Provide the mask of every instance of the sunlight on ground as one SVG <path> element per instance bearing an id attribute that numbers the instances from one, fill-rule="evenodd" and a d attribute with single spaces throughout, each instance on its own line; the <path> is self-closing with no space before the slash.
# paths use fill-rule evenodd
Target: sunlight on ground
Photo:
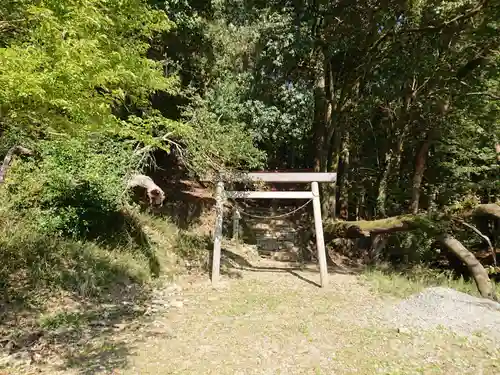
<path id="1" fill-rule="evenodd" d="M 370 311 L 375 304 L 383 305 L 385 300 L 369 294 L 364 282 L 355 276 L 333 276 L 329 287 L 323 291 L 287 273 L 247 273 L 242 280 L 228 282 L 223 290 L 216 291 L 209 288 L 187 291 L 189 303 L 184 313 L 165 317 L 166 322 L 177 331 L 177 336 L 169 340 L 152 340 L 138 347 L 125 374 L 155 374 L 160 367 L 169 373 L 182 374 L 360 374 L 370 375 L 375 373 L 396 374 L 426 373 L 433 374 L 466 374 L 473 373 L 494 374 L 498 372 L 500 353 L 486 338 L 477 336 L 465 339 L 443 330 L 424 332 L 411 332 L 399 333 L 396 329 L 378 328 L 376 319 L 370 319 Z M 311 273 L 302 276 L 311 278 Z"/>

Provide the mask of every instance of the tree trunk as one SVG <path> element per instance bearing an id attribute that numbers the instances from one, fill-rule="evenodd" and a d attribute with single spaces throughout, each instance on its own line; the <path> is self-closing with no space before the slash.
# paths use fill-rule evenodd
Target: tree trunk
<path id="1" fill-rule="evenodd" d="M 397 139 L 395 147 L 387 152 L 385 156 L 385 164 L 384 171 L 379 182 L 378 193 L 376 202 L 377 208 L 377 214 L 380 216 L 386 216 L 387 210 L 386 211 L 387 191 L 390 177 L 393 170 L 398 170 L 400 166 L 403 149 L 403 143 L 408 131 L 408 125 L 403 125 L 401 132 Z"/>
<path id="2" fill-rule="evenodd" d="M 403 97 L 403 102 L 399 109 L 398 117 L 395 126 L 395 131 L 396 143 L 393 148 L 386 152 L 385 159 L 385 168 L 380 180 L 377 199 L 377 207 L 378 215 L 382 216 L 386 216 L 386 210 L 387 190 L 391 173 L 394 170 L 399 170 L 403 151 L 404 141 L 409 131 L 410 125 L 409 111 L 411 107 L 412 99 L 416 89 L 416 81 L 414 77 L 412 84 L 407 87 L 407 91 Z"/>
<path id="3" fill-rule="evenodd" d="M 338 166 L 338 158 L 340 146 L 340 142 L 334 142 L 332 153 L 332 139 L 335 139 L 342 134 L 338 127 L 339 123 L 336 128 L 333 123 L 333 100 L 331 67 L 326 55 L 323 51 L 320 55 L 322 60 L 317 69 L 316 74 L 315 107 L 315 135 L 313 138 L 317 152 L 314 163 L 314 170 L 318 172 L 337 172 Z M 322 187 L 322 211 L 323 217 L 336 217 L 336 199 L 337 181 L 330 184 L 324 184 Z M 332 163 L 330 158 L 333 154 L 335 168 L 331 169 Z"/>
<path id="4" fill-rule="evenodd" d="M 410 213 L 417 214 L 418 212 L 420 198 L 421 186 L 423 178 L 427 156 L 430 144 L 430 140 L 428 136 L 427 138 L 421 146 L 417 154 L 415 164 L 415 169 L 412 184 L 412 196 L 410 206 Z"/>
<path id="5" fill-rule="evenodd" d="M 350 141 L 349 132 L 346 130 L 342 144 L 342 174 L 339 187 L 340 196 L 339 197 L 340 215 L 340 219 L 344 220 L 348 220 L 348 209 L 349 189 L 350 185 L 349 180 L 350 156 L 349 152 L 350 146 Z"/>
<path id="6" fill-rule="evenodd" d="M 496 218 L 498 220 L 500 220 L 500 205 L 495 203 L 492 203 L 488 204 L 483 204 L 479 205 L 472 210 L 472 211 L 465 213 L 465 215 L 480 216 L 488 216 Z"/>
<path id="7" fill-rule="evenodd" d="M 420 229 L 427 231 L 431 231 L 433 222 L 429 218 L 425 212 L 418 215 L 403 215 L 373 220 L 347 221 L 338 221 L 329 219 L 324 221 L 324 233 L 332 237 L 355 238 L 368 237 L 372 234 L 381 234 Z M 491 204 L 481 204 L 470 210 L 456 215 L 457 219 L 469 216 L 488 216 L 496 220 L 500 219 L 500 205 L 493 203 Z"/>
<path id="8" fill-rule="evenodd" d="M 326 236 L 333 238 L 354 238 L 369 237 L 373 235 L 399 232 L 412 230 L 420 228 L 426 230 L 428 225 L 428 221 L 424 220 L 426 217 L 422 215 L 404 215 L 393 217 L 369 221 L 370 220 L 353 221 L 347 221 L 325 220 L 324 225 L 324 231 Z"/>
<path id="9" fill-rule="evenodd" d="M 378 192 L 376 200 L 377 216 L 386 216 L 386 208 L 387 190 L 389 177 L 392 169 L 392 163 L 393 159 L 389 150 L 385 155 L 384 170 L 380 179 L 378 188 Z"/>
<path id="10" fill-rule="evenodd" d="M 476 284 L 479 291 L 482 297 L 496 300 L 493 288 L 488 275 L 485 269 L 473 254 L 456 239 L 449 235 L 446 234 L 439 236 L 439 240 L 443 245 L 460 259 L 467 267 Z"/>
<path id="11" fill-rule="evenodd" d="M 387 195 L 387 191 L 391 174 L 395 170 L 399 170 L 401 164 L 401 160 L 403 151 L 404 141 L 408 133 L 409 129 L 408 124 L 404 124 L 401 129 L 394 149 L 393 149 L 386 153 L 385 160 L 385 166 L 384 171 L 379 182 L 379 185 L 377 199 L 377 207 L 378 215 L 385 216 L 387 212 L 386 207 Z M 404 120 L 400 121 L 404 123 Z"/>
<path id="12" fill-rule="evenodd" d="M 325 65 L 325 58 L 321 52 L 319 58 L 314 74 L 315 78 L 314 87 L 314 113 L 313 132 L 312 136 L 313 142 L 312 148 L 314 157 L 313 164 L 314 171 L 318 172 L 322 171 L 326 163 L 325 156 L 325 144 L 326 130 L 329 121 L 328 108 L 328 104 L 326 92 Z"/>
<path id="13" fill-rule="evenodd" d="M 331 103 L 328 97 L 330 91 L 329 66 L 323 51 L 318 51 L 318 60 L 315 68 L 314 75 L 315 79 L 314 84 L 314 119 L 312 131 L 313 166 L 314 172 L 326 172 L 328 163 L 328 150 L 330 142 L 327 138 L 328 129 L 331 125 Z M 323 197 L 322 202 L 322 209 L 323 217 L 327 217 L 331 216 L 331 212 L 335 210 L 335 200 L 331 198 L 331 190 L 335 188 L 326 184 L 321 187 L 321 193 Z"/>
<path id="14" fill-rule="evenodd" d="M 366 195 L 367 194 L 363 186 L 357 196 L 356 212 L 355 217 L 356 220 L 360 220 L 361 218 L 365 218 Z"/>
<path id="15" fill-rule="evenodd" d="M 329 141 L 327 172 L 339 173 L 340 155 L 342 135 L 342 129 L 340 117 L 337 117 L 337 126 L 335 131 Z M 325 196 L 323 200 L 322 213 L 323 217 L 325 218 L 329 217 L 335 219 L 337 216 L 337 195 L 339 182 L 337 177 L 337 180 L 330 184 L 325 184 L 324 188 Z"/>

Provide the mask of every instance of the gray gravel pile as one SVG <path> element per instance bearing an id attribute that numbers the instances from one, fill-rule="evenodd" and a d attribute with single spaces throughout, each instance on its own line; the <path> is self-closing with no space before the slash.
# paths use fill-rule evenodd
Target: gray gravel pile
<path id="1" fill-rule="evenodd" d="M 477 332 L 481 332 L 500 342 L 500 304 L 489 300 L 475 297 L 452 289 L 440 287 L 433 287 L 425 290 L 389 308 L 384 315 L 391 325 L 395 325 L 399 329 L 431 329 L 442 327 L 449 329 L 455 333 L 468 336 Z"/>

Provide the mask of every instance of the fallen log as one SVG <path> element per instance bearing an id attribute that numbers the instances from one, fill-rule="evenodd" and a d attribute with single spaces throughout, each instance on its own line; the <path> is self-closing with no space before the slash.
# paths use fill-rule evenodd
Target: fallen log
<path id="1" fill-rule="evenodd" d="M 493 287 L 491 283 L 487 272 L 480 262 L 477 259 L 465 246 L 452 236 L 447 234 L 443 234 L 438 237 L 439 242 L 445 247 L 459 258 L 467 267 L 476 284 L 478 290 L 482 297 L 496 300 L 496 298 Z"/>
<path id="2" fill-rule="evenodd" d="M 356 238 L 369 237 L 374 235 L 385 234 L 418 229 L 428 227 L 429 223 L 428 219 L 422 215 L 404 215 L 400 216 L 386 218 L 369 221 L 347 221 L 327 220 L 324 224 L 324 231 L 329 237 L 336 238 Z"/>
<path id="3" fill-rule="evenodd" d="M 482 204 L 475 207 L 470 213 L 471 216 L 475 216 L 478 217 L 482 216 L 486 216 L 500 220 L 500 205 L 495 203 L 492 203 L 488 204 Z"/>
<path id="4" fill-rule="evenodd" d="M 325 234 L 333 238 L 357 238 L 368 237 L 371 235 L 385 234 L 420 229 L 426 231 L 440 231 L 435 227 L 450 220 L 445 217 L 434 219 L 429 218 L 425 213 L 419 215 L 404 215 L 373 220 L 351 221 L 325 220 L 324 225 Z M 469 216 L 487 216 L 493 218 L 500 219 L 500 205 L 495 203 L 478 205 L 473 209 L 456 216 L 464 217 Z"/>
<path id="5" fill-rule="evenodd" d="M 484 298 L 496 299 L 487 272 L 475 256 L 456 239 L 450 235 L 443 234 L 447 224 L 454 220 L 454 218 L 444 217 L 436 219 L 432 219 L 428 216 L 424 214 L 419 215 L 404 215 L 368 221 L 350 221 L 326 220 L 324 224 L 325 239 L 344 238 L 365 238 L 370 237 L 375 238 L 379 235 L 406 231 L 421 230 L 437 237 L 440 243 L 448 250 L 457 256 L 466 266 L 474 279 L 480 293 Z M 485 216 L 496 219 L 500 219 L 500 205 L 494 204 L 482 204 L 469 211 L 460 213 L 459 217 L 474 216 L 476 217 Z"/>

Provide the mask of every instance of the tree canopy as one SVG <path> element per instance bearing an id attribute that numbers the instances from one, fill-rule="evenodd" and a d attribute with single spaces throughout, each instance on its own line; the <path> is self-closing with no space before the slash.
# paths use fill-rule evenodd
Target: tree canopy
<path id="1" fill-rule="evenodd" d="M 323 186 L 323 213 L 328 219 L 367 220 L 407 214 L 412 215 L 455 212 L 478 204 L 498 202 L 500 191 L 500 52 L 500 2 L 483 0 L 394 1 L 230 0 L 198 1 L 175 0 L 7 0 L 0 3 L 0 147 L 5 151 L 17 143 L 37 149 L 46 162 L 21 165 L 13 175 L 18 179 L 56 171 L 68 181 L 88 181 L 103 174 L 104 164 L 117 166 L 107 182 L 117 187 L 124 176 L 143 167 L 153 151 L 175 152 L 184 166 L 197 176 L 229 169 L 303 169 L 338 172 L 337 183 Z M 103 156 L 93 164 L 95 148 L 87 145 L 101 143 Z M 82 175 L 68 166 L 75 162 L 86 171 Z M 408 246 L 431 242 L 413 238 Z M 42 197 L 33 207 L 45 210 Z M 49 194 L 50 190 L 35 190 L 37 195 Z"/>

